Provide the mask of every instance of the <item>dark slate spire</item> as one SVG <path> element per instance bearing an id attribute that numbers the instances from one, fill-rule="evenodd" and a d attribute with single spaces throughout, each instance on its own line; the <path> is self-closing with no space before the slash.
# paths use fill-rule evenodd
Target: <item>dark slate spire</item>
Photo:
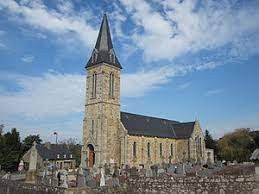
<path id="1" fill-rule="evenodd" d="M 90 67 L 103 62 L 107 63 L 113 66 L 117 67 L 121 69 L 122 68 L 115 54 L 112 43 L 107 16 L 108 15 L 104 14 L 103 18 L 99 32 L 96 44 L 91 56 L 86 66 L 86 68 Z"/>

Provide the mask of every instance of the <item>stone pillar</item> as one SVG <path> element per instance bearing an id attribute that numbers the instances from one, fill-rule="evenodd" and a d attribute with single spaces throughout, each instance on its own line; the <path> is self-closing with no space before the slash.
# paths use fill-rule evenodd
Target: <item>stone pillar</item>
<path id="1" fill-rule="evenodd" d="M 37 154 L 36 144 L 37 146 L 36 142 L 34 142 L 32 147 L 30 151 L 29 165 L 29 169 L 27 173 L 26 174 L 26 178 L 25 182 L 30 183 L 31 183 L 35 184 L 36 182 L 36 177 L 37 165 L 38 157 L 37 159 L 38 152 Z"/>
<path id="2" fill-rule="evenodd" d="M 82 169 L 86 169 L 87 167 L 87 161 L 86 163 L 87 159 L 87 152 L 84 144 L 81 151 L 81 161 L 80 168 Z M 82 174 L 82 171 L 81 172 Z"/>

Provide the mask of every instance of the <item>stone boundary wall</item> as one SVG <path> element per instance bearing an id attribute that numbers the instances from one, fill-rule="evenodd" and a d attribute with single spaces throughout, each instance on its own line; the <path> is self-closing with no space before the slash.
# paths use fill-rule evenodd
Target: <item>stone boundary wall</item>
<path id="1" fill-rule="evenodd" d="M 10 180 L 0 179 L 0 194 L 62 194 L 64 193 L 64 189 L 60 188 L 46 186 L 42 184 L 31 184 L 25 183 L 18 181 L 14 181 Z"/>
<path id="2" fill-rule="evenodd" d="M 195 193 L 210 194 L 236 194 L 240 193 L 245 194 L 251 194 L 256 187 L 256 184 L 254 175 L 241 175 L 237 176 L 222 176 L 200 177 L 195 176 L 191 177 L 171 177 L 167 176 L 163 177 L 154 177 L 150 178 L 146 177 L 134 177 L 128 179 L 128 189 L 133 189 L 133 192 L 146 193 L 180 193 L 197 194 Z"/>

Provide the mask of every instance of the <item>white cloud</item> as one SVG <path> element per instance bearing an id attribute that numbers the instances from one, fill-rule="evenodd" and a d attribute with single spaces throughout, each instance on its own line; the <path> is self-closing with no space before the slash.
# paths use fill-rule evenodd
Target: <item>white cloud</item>
<path id="1" fill-rule="evenodd" d="M 7 48 L 5 44 L 0 42 L 0 50 L 2 48 L 3 49 Z"/>
<path id="2" fill-rule="evenodd" d="M 13 0 L 9 0 L 7 1 L 0 1 L 0 5 L 3 9 L 8 10 L 8 14 L 9 13 L 22 19 L 22 23 L 23 22 L 37 29 L 37 28 L 61 35 L 71 34 L 71 32 L 76 34 L 74 38 L 78 37 L 87 47 L 92 47 L 96 38 L 97 34 L 97 30 L 87 23 L 85 17 L 90 15 L 85 12 L 77 12 L 73 9 L 72 2 L 68 3 L 64 1 L 60 1 L 58 5 L 59 11 L 57 10 L 47 8 L 41 0 L 33 1 L 35 0 L 29 0 L 17 2 Z"/>
<path id="3" fill-rule="evenodd" d="M 258 32 L 259 28 L 258 22 L 259 18 L 259 13 L 257 8 L 252 6 L 241 6 L 238 8 L 234 8 L 234 3 L 230 1 L 202 1 L 198 7 L 198 1 L 187 0 L 185 1 L 173 1 L 169 0 L 159 1 L 152 1 L 156 4 L 152 8 L 150 1 L 126 0 L 120 0 L 121 3 L 131 15 L 131 17 L 138 29 L 133 36 L 135 42 L 144 52 L 145 59 L 148 61 L 163 59 L 172 59 L 188 52 L 194 53 L 203 49 L 210 50 L 231 44 L 234 48 L 241 44 L 246 43 L 252 47 L 256 45 L 255 38 L 247 42 L 243 41 L 246 35 Z M 156 7 L 161 6 L 162 12 L 157 11 Z M 242 55 L 241 51 L 238 55 Z M 255 51 L 258 53 L 259 49 Z"/>
<path id="4" fill-rule="evenodd" d="M 0 110 L 0 114 L 3 115 L 9 114 L 10 115 L 22 115 L 27 118 L 35 119 L 49 117 L 62 116 L 72 114 L 83 110 L 85 80 L 85 76 L 80 75 L 68 74 L 53 74 L 47 73 L 40 77 L 27 76 L 17 75 L 1 75 L 1 79 L 14 80 L 20 89 L 19 91 L 10 93 L 10 92 L 1 93 L 0 98 L 1 109 Z"/>
<path id="5" fill-rule="evenodd" d="M 4 35 L 5 33 L 5 31 L 4 30 L 0 30 L 0 36 Z"/>
<path id="6" fill-rule="evenodd" d="M 82 113 L 84 108 L 85 92 L 85 75 L 77 74 L 63 74 L 51 71 L 39 77 L 33 76 L 28 76 L 17 74 L 9 74 L 5 72 L 0 74 L 0 80 L 5 80 L 15 82 L 19 89 L 15 92 L 9 92 L 5 91 L 0 94 L 0 105 L 1 103 L 0 115 L 21 115 L 27 118 L 35 119 L 53 117 L 62 117 L 78 113 Z M 144 70 L 129 74 L 122 74 L 121 81 L 121 97 L 139 97 L 145 95 L 155 89 L 170 81 L 171 77 L 184 75 L 187 73 L 195 71 L 203 70 L 202 66 L 207 67 L 207 64 L 197 64 L 199 65 L 185 66 L 180 65 L 172 67 L 166 66 L 158 69 Z"/>
<path id="7" fill-rule="evenodd" d="M 221 89 L 213 89 L 215 90 L 210 90 L 206 92 L 206 96 L 211 96 L 220 94 L 225 90 Z"/>
<path id="8" fill-rule="evenodd" d="M 178 86 L 179 89 L 185 89 L 191 86 L 191 82 L 187 82 L 185 83 L 184 83 Z"/>
<path id="9" fill-rule="evenodd" d="M 20 59 L 24 62 L 27 63 L 32 63 L 34 60 L 35 59 L 34 56 L 24 56 Z"/>

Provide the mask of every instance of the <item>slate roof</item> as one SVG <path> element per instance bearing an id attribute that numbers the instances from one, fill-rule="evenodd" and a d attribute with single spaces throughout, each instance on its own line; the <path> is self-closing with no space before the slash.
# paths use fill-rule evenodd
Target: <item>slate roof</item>
<path id="1" fill-rule="evenodd" d="M 257 150 L 253 150 L 255 151 L 253 152 L 251 158 L 250 156 L 250 160 L 259 160 L 259 149 L 255 149 Z"/>
<path id="2" fill-rule="evenodd" d="M 110 32 L 109 28 L 108 19 L 106 14 L 104 14 L 103 18 L 99 32 L 96 44 L 91 56 L 86 66 L 86 68 L 90 67 L 103 62 L 107 63 L 111 65 L 119 68 L 122 69 L 122 68 L 113 48 L 113 46 Z M 110 57 L 111 53 L 114 55 L 114 60 Z M 94 54 L 98 55 L 97 56 L 96 58 Z"/>
<path id="3" fill-rule="evenodd" d="M 149 136 L 155 137 L 170 138 L 181 139 L 188 138 L 190 137 L 192 133 L 194 128 L 195 122 L 189 122 L 183 123 L 176 121 L 165 119 L 153 117 L 134 114 L 131 113 L 121 112 L 121 121 L 126 129 L 128 130 L 128 135 Z"/>
<path id="4" fill-rule="evenodd" d="M 69 156 L 73 153 L 71 153 L 65 145 L 59 145 L 51 144 L 49 150 L 46 145 L 41 144 L 37 144 L 36 147 L 37 150 L 39 155 L 45 160 L 47 159 L 49 160 L 53 160 L 68 159 L 74 159 L 74 156 L 72 155 L 72 158 Z M 66 158 L 63 156 L 66 155 Z M 59 153 L 59 157 L 58 159 L 58 155 Z"/>

